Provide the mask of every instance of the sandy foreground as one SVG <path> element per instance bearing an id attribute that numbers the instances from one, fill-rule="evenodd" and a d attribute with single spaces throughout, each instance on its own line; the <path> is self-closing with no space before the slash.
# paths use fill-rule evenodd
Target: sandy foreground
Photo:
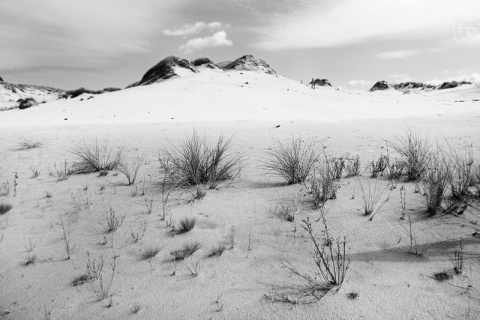
<path id="1" fill-rule="evenodd" d="M 360 155 L 363 167 L 374 158 L 387 153 L 385 140 L 392 141 L 408 127 L 429 136 L 430 141 L 447 141 L 458 149 L 473 142 L 475 156 L 479 159 L 480 115 L 480 87 L 468 86 L 441 92 L 403 94 L 396 91 L 367 93 L 330 88 L 311 89 L 289 79 L 250 72 L 231 72 L 207 71 L 201 74 L 97 96 L 89 100 L 87 95 L 70 100 L 59 100 L 26 110 L 0 111 L 0 184 L 8 180 L 12 185 L 16 171 L 18 175 L 16 190 L 0 198 L 0 203 L 13 204 L 13 209 L 0 217 L 0 318 L 9 319 L 408 319 L 480 319 L 480 241 L 471 234 L 480 227 L 472 222 L 479 221 L 470 207 L 461 219 L 448 216 L 427 218 L 424 196 L 414 192 L 415 184 L 399 181 L 395 188 L 384 193 L 391 198 L 371 222 L 361 212 L 361 196 L 357 183 L 374 183 L 366 170 L 360 178 L 344 178 L 336 200 L 328 200 L 326 207 L 326 221 L 333 236 L 348 237 L 347 254 L 351 262 L 345 281 L 337 292 L 331 292 L 313 304 L 272 303 L 269 298 L 287 289 L 301 288 L 305 282 L 280 265 L 287 260 L 304 273 L 313 273 L 312 244 L 301 227 L 303 219 L 309 217 L 319 235 L 322 229 L 319 211 L 311 208 L 303 185 L 285 186 L 280 178 L 266 173 L 260 166 L 262 155 L 273 143 L 273 137 L 285 142 L 295 135 L 315 139 L 326 146 L 326 153 Z M 207 190 L 204 199 L 188 202 L 188 190 L 182 191 L 183 201 L 169 210 L 175 222 L 185 216 L 198 218 L 196 227 L 188 233 L 172 236 L 164 221 L 160 221 L 161 193 L 158 184 L 158 154 L 170 143 L 178 145 L 195 130 L 213 140 L 220 135 L 233 136 L 233 151 L 243 153 L 247 160 L 240 180 L 217 190 Z M 48 173 L 66 159 L 70 162 L 76 160 L 70 151 L 78 144 L 92 142 L 108 140 L 111 146 L 122 148 L 128 158 L 145 152 L 146 160 L 140 171 L 137 196 L 122 174 L 111 172 L 102 178 L 97 173 L 71 176 L 68 180 L 58 181 Z M 72 280 L 85 272 L 88 251 L 93 258 L 104 257 L 107 278 L 111 257 L 118 256 L 111 298 L 99 302 L 91 284 L 72 287 Z M 276 203 L 297 197 L 305 203 L 294 224 L 281 220 L 269 213 Z M 464 244 L 465 264 L 464 272 L 443 283 L 432 279 L 434 273 L 452 269 L 453 252 L 461 238 Z M 406 190 L 406 203 L 421 255 L 411 255 L 409 223 L 401 219 L 400 189 L 403 185 Z M 190 259 L 172 263 L 170 252 L 193 240 L 203 246 Z M 114 234 L 114 241 L 104 232 L 105 214 L 112 208 L 126 219 Z M 60 218 L 71 223 L 71 258 L 67 260 Z M 14 149 L 26 135 L 42 142 L 41 148 L 19 151 Z M 205 258 L 209 248 L 219 243 L 234 244 L 221 257 Z M 152 245 L 162 249 L 150 263 L 141 259 L 141 252 Z M 143 238 L 135 243 L 130 234 L 140 232 L 144 225 L 146 230 Z M 30 166 L 38 166 L 41 172 L 37 178 L 31 178 Z M 148 215 L 145 200 L 154 199 L 153 212 Z M 37 258 L 35 263 L 24 266 L 25 257 L 33 255 Z M 190 270 L 198 262 L 199 276 L 193 277 Z M 380 178 L 377 185 L 386 187 L 389 182 Z M 359 295 L 353 301 L 346 296 L 353 292 Z"/>

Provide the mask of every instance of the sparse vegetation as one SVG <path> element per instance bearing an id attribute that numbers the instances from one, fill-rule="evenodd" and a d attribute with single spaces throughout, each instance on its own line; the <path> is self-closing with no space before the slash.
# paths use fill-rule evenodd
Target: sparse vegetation
<path id="1" fill-rule="evenodd" d="M 454 268 L 454 270 L 455 274 L 462 274 L 464 269 L 464 255 L 463 248 L 464 250 L 464 245 L 462 241 L 460 241 L 458 245 L 455 249 L 454 252 L 454 256 L 452 261 Z"/>
<path id="2" fill-rule="evenodd" d="M 299 300 L 303 299 L 307 296 L 312 296 L 318 300 L 333 288 L 341 286 L 344 280 L 349 267 L 350 262 L 346 255 L 346 239 L 341 240 L 339 239 L 334 240 L 330 235 L 325 218 L 322 214 L 321 220 L 324 226 L 324 237 L 321 242 L 315 237 L 313 227 L 308 218 L 302 222 L 304 222 L 303 228 L 307 233 L 314 247 L 313 258 L 316 272 L 312 275 L 299 272 L 298 269 L 287 262 L 282 263 L 282 266 L 288 269 L 295 275 L 303 279 L 307 282 L 307 288 L 297 289 L 293 295 L 301 296 L 294 299 L 289 295 L 281 294 L 274 297 L 269 297 L 271 301 L 277 301 L 295 303 L 300 303 Z"/>
<path id="3" fill-rule="evenodd" d="M 426 197 L 427 207 L 427 211 L 431 216 L 435 215 L 440 208 L 446 192 L 450 178 L 451 172 L 445 157 L 439 145 L 437 147 L 436 152 L 432 152 L 428 157 L 422 170 L 423 173 L 422 178 L 422 183 Z"/>
<path id="4" fill-rule="evenodd" d="M 103 171 L 108 171 L 116 169 L 120 165 L 123 147 L 116 151 L 115 152 L 113 147 L 110 147 L 107 141 L 100 142 L 96 139 L 95 143 L 88 145 L 85 142 L 77 146 L 71 153 L 75 155 L 79 160 L 74 163 L 73 172 L 77 174 L 82 174 Z"/>
<path id="5" fill-rule="evenodd" d="M 13 208 L 14 207 L 10 204 L 4 203 L 0 203 L 0 215 L 4 215 L 5 214 Z"/>
<path id="6" fill-rule="evenodd" d="M 67 255 L 66 260 L 70 260 L 71 254 L 71 250 L 73 250 L 73 248 L 70 243 L 71 239 L 71 217 L 69 213 L 68 215 L 68 221 L 65 223 L 63 220 L 61 215 L 59 215 L 60 223 L 60 224 L 62 228 L 63 234 L 62 238 L 64 241 L 66 253 Z"/>
<path id="7" fill-rule="evenodd" d="M 380 155 L 378 159 L 377 160 L 373 160 L 371 164 L 372 173 L 371 174 L 371 178 L 376 178 L 380 175 L 381 176 L 383 176 L 385 171 L 389 165 L 389 157 L 386 155 Z"/>
<path id="8" fill-rule="evenodd" d="M 26 150 L 38 148 L 42 146 L 42 143 L 38 140 L 37 140 L 32 136 L 25 136 L 20 139 L 17 145 L 16 150 Z"/>
<path id="9" fill-rule="evenodd" d="M 212 246 L 208 251 L 206 255 L 207 258 L 215 257 L 219 257 L 222 256 L 222 255 L 227 248 L 224 243 L 219 243 L 219 244 Z"/>
<path id="10" fill-rule="evenodd" d="M 63 163 L 60 163 L 57 167 L 57 163 L 54 163 L 54 170 L 49 172 L 49 175 L 55 178 L 59 181 L 67 180 L 70 177 L 72 173 L 72 169 L 68 164 L 68 162 L 66 158 Z"/>
<path id="11" fill-rule="evenodd" d="M 388 196 L 382 199 L 384 193 L 387 188 L 382 187 L 378 185 L 377 179 L 373 185 L 368 181 L 366 182 L 366 186 L 358 179 L 358 185 L 361 192 L 362 202 L 361 202 L 364 215 L 366 216 L 370 216 L 370 220 L 379 212 L 380 212 L 384 205 L 389 201 L 390 197 Z"/>
<path id="12" fill-rule="evenodd" d="M 185 217 L 181 219 L 180 219 L 177 226 L 175 226 L 174 230 L 173 230 L 176 235 L 177 233 L 177 235 L 186 233 L 192 230 L 195 226 L 197 219 L 194 217 Z"/>
<path id="13" fill-rule="evenodd" d="M 360 175 L 360 171 L 361 165 L 360 158 L 358 155 L 352 158 L 347 154 L 345 158 L 346 163 L 345 164 L 346 177 L 354 177 Z"/>
<path id="14" fill-rule="evenodd" d="M 110 271 L 111 269 L 110 277 L 103 272 L 105 271 L 102 267 L 102 271 L 96 279 L 91 285 L 92 290 L 95 294 L 99 301 L 101 301 L 111 297 L 113 295 L 112 288 L 116 273 L 117 263 L 118 256 L 114 255 L 110 261 Z"/>
<path id="15" fill-rule="evenodd" d="M 276 204 L 274 208 L 269 210 L 271 214 L 283 220 L 290 222 L 294 222 L 297 215 L 301 210 L 302 208 L 302 204 L 295 196 L 295 199 L 288 201 L 290 200 L 284 200 L 279 203 Z"/>
<path id="16" fill-rule="evenodd" d="M 34 179 L 32 178 L 37 178 L 39 176 L 41 171 L 40 172 L 39 165 L 35 165 L 31 164 L 29 167 L 29 168 L 32 173 L 31 178 Z"/>
<path id="17" fill-rule="evenodd" d="M 145 154 L 141 154 L 143 155 L 138 155 L 130 160 L 123 158 L 118 165 L 118 166 L 117 170 L 126 176 L 128 183 L 128 185 L 132 185 L 135 184 L 139 170 L 141 166 L 145 160 Z"/>
<path id="18" fill-rule="evenodd" d="M 161 250 L 161 247 L 159 246 L 151 246 L 141 251 L 141 259 L 144 260 L 150 260 L 156 256 Z"/>
<path id="19" fill-rule="evenodd" d="M 33 264 L 37 261 L 37 256 L 34 254 L 30 255 L 27 255 L 24 259 L 24 263 L 22 263 L 26 266 Z"/>
<path id="20" fill-rule="evenodd" d="M 174 262 L 175 261 L 179 260 L 183 260 L 191 256 L 197 251 L 201 248 L 201 246 L 199 242 L 188 242 L 183 245 L 181 249 L 175 250 L 170 252 L 170 253 L 173 257 Z"/>
<path id="21" fill-rule="evenodd" d="M 105 232 L 108 233 L 113 233 L 122 225 L 124 220 L 126 216 L 126 214 L 123 216 L 118 216 L 115 210 L 114 210 L 111 206 L 109 210 L 106 214 L 105 221 L 106 219 L 106 228 Z"/>
<path id="22" fill-rule="evenodd" d="M 415 181 L 421 178 L 427 166 L 429 151 L 429 147 L 427 138 L 421 138 L 419 134 L 414 132 L 410 129 L 406 129 L 404 136 L 397 136 L 397 141 L 391 144 L 392 148 L 398 153 L 400 159 L 398 161 L 399 165 L 401 165 L 404 170 L 407 177 L 408 181 Z"/>
<path id="23" fill-rule="evenodd" d="M 201 138 L 195 131 L 192 136 L 185 139 L 179 148 L 170 143 L 170 147 L 164 149 L 164 158 L 160 160 L 162 174 L 176 177 L 176 181 L 190 185 L 208 184 L 211 189 L 217 188 L 222 181 L 238 177 L 243 165 L 244 160 L 242 155 L 238 153 L 233 153 L 230 151 L 232 138 L 226 140 L 221 135 L 218 139 L 217 143 L 213 146 L 209 144 L 206 137 Z"/>
<path id="24" fill-rule="evenodd" d="M 190 274 L 192 277 L 196 277 L 199 275 L 201 267 L 200 261 L 194 261 L 193 258 L 192 258 L 187 266 L 188 270 L 189 270 Z"/>
<path id="25" fill-rule="evenodd" d="M 317 162 L 317 165 L 313 169 L 311 173 L 308 177 L 305 183 L 307 189 L 312 196 L 313 204 L 315 208 L 321 208 L 327 200 L 336 199 L 336 195 L 337 191 L 340 186 L 340 182 L 337 178 L 337 173 L 335 167 L 334 162 L 325 155 L 325 157 Z"/>
<path id="26" fill-rule="evenodd" d="M 303 141 L 301 137 L 295 138 L 293 135 L 289 143 L 284 144 L 278 139 L 274 140 L 275 145 L 270 148 L 266 151 L 262 160 L 262 167 L 268 171 L 281 177 L 289 184 L 294 184 L 304 182 L 312 171 L 314 166 L 319 159 L 323 151 L 323 147 L 319 146 L 313 139 L 308 139 Z"/>

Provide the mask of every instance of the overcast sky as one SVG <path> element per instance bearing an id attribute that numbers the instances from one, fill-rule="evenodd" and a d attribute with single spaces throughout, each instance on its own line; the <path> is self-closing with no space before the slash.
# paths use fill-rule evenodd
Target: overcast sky
<path id="1" fill-rule="evenodd" d="M 7 82 L 38 84 L 70 89 L 83 86 L 94 89 L 114 86 L 123 87 L 140 79 L 147 70 L 167 55 L 177 55 L 191 60 L 198 57 L 209 57 L 215 62 L 233 60 L 245 54 L 252 54 L 266 61 L 280 74 L 295 80 L 309 81 L 312 77 L 329 79 L 334 86 L 355 89 L 367 89 L 377 80 L 386 80 L 390 82 L 415 81 L 438 83 L 445 80 L 468 80 L 480 83 L 480 0 L 204 0 L 0 0 L 0 74 Z"/>

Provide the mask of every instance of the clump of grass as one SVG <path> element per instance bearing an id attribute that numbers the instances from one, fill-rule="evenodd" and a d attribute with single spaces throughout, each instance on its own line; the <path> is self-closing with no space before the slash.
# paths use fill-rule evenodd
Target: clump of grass
<path id="1" fill-rule="evenodd" d="M 159 246 L 151 246 L 141 251 L 141 259 L 144 260 L 150 260 L 156 256 L 161 250 L 161 247 Z"/>
<path id="2" fill-rule="evenodd" d="M 77 156 L 78 160 L 74 166 L 74 173 L 80 174 L 104 171 L 104 170 L 108 171 L 116 169 L 120 165 L 123 148 L 121 148 L 117 151 L 114 151 L 114 148 L 109 146 L 107 141 L 100 142 L 96 139 L 95 143 L 88 145 L 85 142 L 77 146 L 71 153 Z"/>
<path id="3" fill-rule="evenodd" d="M 25 150 L 38 148 L 42 146 L 42 143 L 31 136 L 27 136 L 22 138 L 21 139 L 17 145 L 16 150 Z"/>
<path id="4" fill-rule="evenodd" d="M 356 292 L 351 292 L 347 294 L 347 298 L 350 300 L 354 300 L 358 298 L 359 296 L 360 295 Z"/>
<path id="5" fill-rule="evenodd" d="M 207 141 L 206 135 L 202 139 L 195 131 L 191 137 L 187 137 L 179 147 L 177 147 L 170 143 L 170 147 L 164 149 L 164 155 L 162 163 L 170 165 L 167 168 L 161 167 L 162 173 L 167 174 L 173 173 L 177 176 L 186 184 L 191 185 L 208 184 L 211 189 L 217 188 L 221 182 L 230 179 L 235 179 L 239 174 L 243 166 L 244 159 L 242 155 L 238 153 L 234 153 L 230 151 L 232 138 L 226 140 L 221 135 L 214 146 Z"/>
<path id="6" fill-rule="evenodd" d="M 464 267 L 464 251 L 463 253 L 464 246 L 462 241 L 461 240 L 457 248 L 455 248 L 454 255 L 452 262 L 454 267 L 454 270 L 455 274 L 462 274 Z"/>
<path id="7" fill-rule="evenodd" d="M 111 297 L 113 294 L 112 288 L 116 273 L 117 263 L 118 256 L 114 255 L 110 261 L 110 271 L 111 269 L 110 277 L 102 271 L 93 283 L 91 283 L 91 288 L 94 293 L 100 302 L 101 301 Z"/>
<path id="8" fill-rule="evenodd" d="M 404 136 L 397 136 L 396 142 L 391 143 L 392 148 L 396 151 L 400 158 L 398 161 L 404 170 L 407 177 L 408 181 L 415 181 L 421 178 L 427 166 L 429 151 L 429 147 L 427 138 L 422 138 L 419 134 L 414 132 L 410 129 L 406 129 Z"/>
<path id="9" fill-rule="evenodd" d="M 33 254 L 31 255 L 27 255 L 24 259 L 24 263 L 22 263 L 26 266 L 31 265 L 29 264 L 34 264 L 37 260 L 37 256 Z"/>
<path id="10" fill-rule="evenodd" d="M 433 278 L 437 281 L 442 282 L 452 279 L 452 275 L 444 271 L 435 273 L 434 274 Z"/>
<path id="11" fill-rule="evenodd" d="M 143 155 L 138 155 L 134 158 L 130 160 L 128 160 L 125 158 L 121 159 L 123 160 L 118 164 L 118 166 L 117 170 L 126 176 L 128 183 L 128 185 L 132 185 L 135 184 L 136 179 L 141 166 L 145 160 L 145 154 L 141 154 Z"/>
<path id="12" fill-rule="evenodd" d="M 186 233 L 192 230 L 195 226 L 197 219 L 194 217 L 184 217 L 179 221 L 177 226 L 175 226 L 174 231 L 175 235 L 176 233 L 177 235 Z"/>
<path id="13" fill-rule="evenodd" d="M 337 191 L 340 186 L 340 181 L 336 178 L 337 176 L 334 164 L 329 158 L 325 155 L 324 159 L 318 161 L 317 165 L 314 167 L 305 184 L 308 190 L 312 196 L 314 207 L 318 208 L 322 207 L 327 200 L 332 199 L 336 199 L 336 195 Z"/>
<path id="14" fill-rule="evenodd" d="M 294 222 L 297 215 L 301 210 L 302 206 L 301 202 L 297 201 L 297 197 L 292 201 L 284 201 L 281 203 L 277 203 L 274 208 L 270 210 L 270 213 L 275 216 L 283 220 L 290 222 Z"/>
<path id="15" fill-rule="evenodd" d="M 218 244 L 213 246 L 208 250 L 208 251 L 206 255 L 207 258 L 218 257 L 222 256 L 222 255 L 227 248 L 225 244 L 221 243 Z"/>
<path id="16" fill-rule="evenodd" d="M 201 248 L 201 244 L 198 242 L 190 242 L 184 244 L 181 249 L 175 250 L 170 252 L 170 253 L 173 257 L 174 262 L 175 261 L 179 260 L 183 260 L 191 256 L 197 251 Z"/>
<path id="17" fill-rule="evenodd" d="M 11 204 L 4 203 L 0 203 L 0 215 L 3 215 L 10 211 L 13 207 Z"/>
<path id="18" fill-rule="evenodd" d="M 305 181 L 322 154 L 323 148 L 312 139 L 308 139 L 303 141 L 301 137 L 296 138 L 292 136 L 291 140 L 287 143 L 283 144 L 279 139 L 274 139 L 275 145 L 265 152 L 264 157 L 262 160 L 262 165 L 264 169 L 285 179 L 288 184 L 293 184 L 300 183 Z"/>
<path id="19" fill-rule="evenodd" d="M 425 192 L 427 205 L 427 211 L 430 215 L 434 216 L 441 206 L 443 200 L 449 183 L 451 174 L 450 169 L 440 146 L 437 146 L 437 150 L 429 155 L 424 170 L 422 178 L 422 184 Z"/>
<path id="20" fill-rule="evenodd" d="M 354 157 L 350 158 L 348 154 L 347 155 L 345 159 L 345 165 L 346 177 L 354 177 L 360 175 L 360 171 L 361 165 L 360 158 L 358 155 Z"/>
<path id="21" fill-rule="evenodd" d="M 372 171 L 371 178 L 376 178 L 380 175 L 381 176 L 383 176 L 385 171 L 389 165 L 389 157 L 386 155 L 380 155 L 378 159 L 372 161 L 371 166 Z"/>
<path id="22" fill-rule="evenodd" d="M 362 203 L 363 212 L 365 216 L 370 216 L 370 220 L 379 212 L 380 212 L 384 205 L 389 201 L 390 197 L 388 196 L 382 199 L 384 193 L 387 188 L 383 188 L 377 185 L 377 179 L 373 185 L 367 180 L 366 186 L 362 183 L 359 178 L 358 182 L 359 188 L 361 192 L 362 198 Z"/>
<path id="23" fill-rule="evenodd" d="M 448 144 L 450 151 L 448 156 L 450 164 L 452 168 L 452 174 L 449 182 L 451 193 L 453 198 L 460 199 L 464 199 L 469 192 L 469 188 L 475 185 L 476 181 L 475 174 L 475 164 L 474 166 L 475 159 L 473 155 L 473 146 L 471 145 L 466 146 L 462 153 L 460 152 Z"/>

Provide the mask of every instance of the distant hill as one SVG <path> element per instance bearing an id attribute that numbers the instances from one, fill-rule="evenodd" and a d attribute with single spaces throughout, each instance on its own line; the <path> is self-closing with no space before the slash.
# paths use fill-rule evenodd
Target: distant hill
<path id="1" fill-rule="evenodd" d="M 0 111 L 15 109 L 21 105 L 23 101 L 27 99 L 37 101 L 38 103 L 45 102 L 58 99 L 59 94 L 65 91 L 64 90 L 56 88 L 45 86 L 21 84 L 16 84 L 5 82 L 3 78 L 0 78 Z"/>
<path id="2" fill-rule="evenodd" d="M 386 81 L 382 80 L 381 81 L 377 81 L 371 88 L 369 91 L 372 92 L 382 90 L 386 90 L 394 88 Z"/>
<path id="3" fill-rule="evenodd" d="M 144 85 L 148 85 L 158 81 L 165 80 L 187 74 L 200 72 L 202 67 L 205 67 L 211 69 L 218 69 L 227 71 L 231 70 L 244 71 L 252 71 L 261 72 L 269 74 L 277 74 L 266 62 L 251 55 L 245 55 L 231 62 L 229 61 L 223 62 L 216 64 L 208 58 L 204 57 L 189 61 L 186 59 L 174 56 L 170 56 L 165 58 L 147 71 L 144 75 L 141 80 L 129 85 L 127 88 Z"/>

